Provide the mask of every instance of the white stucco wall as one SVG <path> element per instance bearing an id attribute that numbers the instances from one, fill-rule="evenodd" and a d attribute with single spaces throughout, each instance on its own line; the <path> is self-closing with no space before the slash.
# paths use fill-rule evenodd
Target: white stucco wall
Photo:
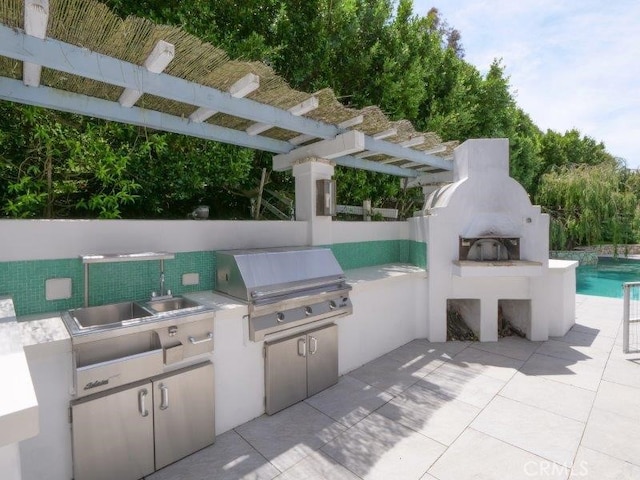
<path id="1" fill-rule="evenodd" d="M 20 457 L 19 443 L 13 443 L 0 447 L 0 471 L 3 480 L 21 480 Z"/>
<path id="2" fill-rule="evenodd" d="M 25 348 L 31 376 L 38 400 L 39 412 L 39 434 L 20 443 L 22 476 L 24 480 L 49 478 L 54 479 L 72 479 L 71 448 L 71 426 L 68 420 L 68 411 L 71 398 L 70 392 L 73 384 L 72 369 L 71 340 L 33 345 Z"/>
<path id="3" fill-rule="evenodd" d="M 178 252 L 283 246 L 300 246 L 306 244 L 306 222 L 268 221 L 206 221 L 188 220 L 182 221 L 146 220 L 0 220 L 0 234 L 4 240 L 0 253 L 0 261 L 71 258 L 90 253 L 121 253 L 151 251 L 165 251 Z"/>

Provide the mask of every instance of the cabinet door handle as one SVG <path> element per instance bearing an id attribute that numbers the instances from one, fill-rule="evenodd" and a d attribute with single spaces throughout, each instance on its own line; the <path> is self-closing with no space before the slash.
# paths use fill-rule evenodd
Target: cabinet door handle
<path id="1" fill-rule="evenodd" d="M 161 394 L 161 400 L 160 407 L 159 405 L 160 410 L 166 410 L 169 406 L 169 390 L 167 386 L 163 384 L 160 384 L 159 387 Z"/>
<path id="2" fill-rule="evenodd" d="M 207 342 L 214 340 L 213 339 L 213 334 L 212 332 L 208 332 L 206 336 L 200 340 L 196 340 L 196 338 L 192 336 L 188 336 L 189 342 L 193 345 L 201 344 Z"/>
<path id="3" fill-rule="evenodd" d="M 306 340 L 305 338 L 301 338 L 299 339 L 298 340 L 298 355 L 304 357 L 306 357 Z"/>
<path id="4" fill-rule="evenodd" d="M 148 394 L 148 393 L 147 389 L 143 389 L 138 392 L 138 405 L 139 411 L 142 417 L 146 417 L 150 414 L 146 407 L 145 401 Z"/>
<path id="5" fill-rule="evenodd" d="M 318 342 L 316 338 L 312 336 L 310 336 L 310 347 L 309 351 L 310 355 L 314 355 L 317 351 Z"/>

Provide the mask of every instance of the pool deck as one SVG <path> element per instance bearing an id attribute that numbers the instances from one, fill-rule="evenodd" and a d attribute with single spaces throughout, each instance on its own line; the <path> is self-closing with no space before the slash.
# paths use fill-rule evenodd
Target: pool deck
<path id="1" fill-rule="evenodd" d="M 272 416 L 262 416 L 219 436 L 215 444 L 151 475 L 147 480 L 246 479 L 413 479 L 432 480 L 605 479 L 640 479 L 640 354 L 622 354 L 622 299 L 577 295 L 576 300 L 576 325 L 563 337 L 537 343 L 511 337 L 495 343 L 431 343 L 425 340 L 413 341 L 343 376 L 337 385 Z"/>

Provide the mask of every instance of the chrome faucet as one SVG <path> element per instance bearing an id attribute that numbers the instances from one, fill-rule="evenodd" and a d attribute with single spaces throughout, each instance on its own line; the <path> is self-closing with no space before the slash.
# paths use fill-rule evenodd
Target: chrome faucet
<path id="1" fill-rule="evenodd" d="M 169 299 L 173 297 L 170 289 L 165 291 L 165 281 L 164 264 L 164 260 L 160 259 L 160 289 L 159 294 L 154 291 L 151 294 L 151 300 L 160 300 Z"/>

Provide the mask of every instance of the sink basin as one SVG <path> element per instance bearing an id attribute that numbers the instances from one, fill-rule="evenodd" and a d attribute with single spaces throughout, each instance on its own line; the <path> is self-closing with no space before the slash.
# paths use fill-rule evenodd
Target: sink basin
<path id="1" fill-rule="evenodd" d="M 80 308 L 68 311 L 80 329 L 85 329 L 95 327 L 102 327 L 151 316 L 154 314 L 147 310 L 135 302 L 122 302 L 124 303 L 111 304 L 99 306 Z"/>
<path id="2" fill-rule="evenodd" d="M 196 307 L 200 306 L 200 304 L 194 301 L 187 299 L 183 297 L 175 297 L 169 299 L 163 300 L 151 301 L 146 303 L 146 306 L 152 310 L 159 313 L 164 312 L 179 310 Z"/>

